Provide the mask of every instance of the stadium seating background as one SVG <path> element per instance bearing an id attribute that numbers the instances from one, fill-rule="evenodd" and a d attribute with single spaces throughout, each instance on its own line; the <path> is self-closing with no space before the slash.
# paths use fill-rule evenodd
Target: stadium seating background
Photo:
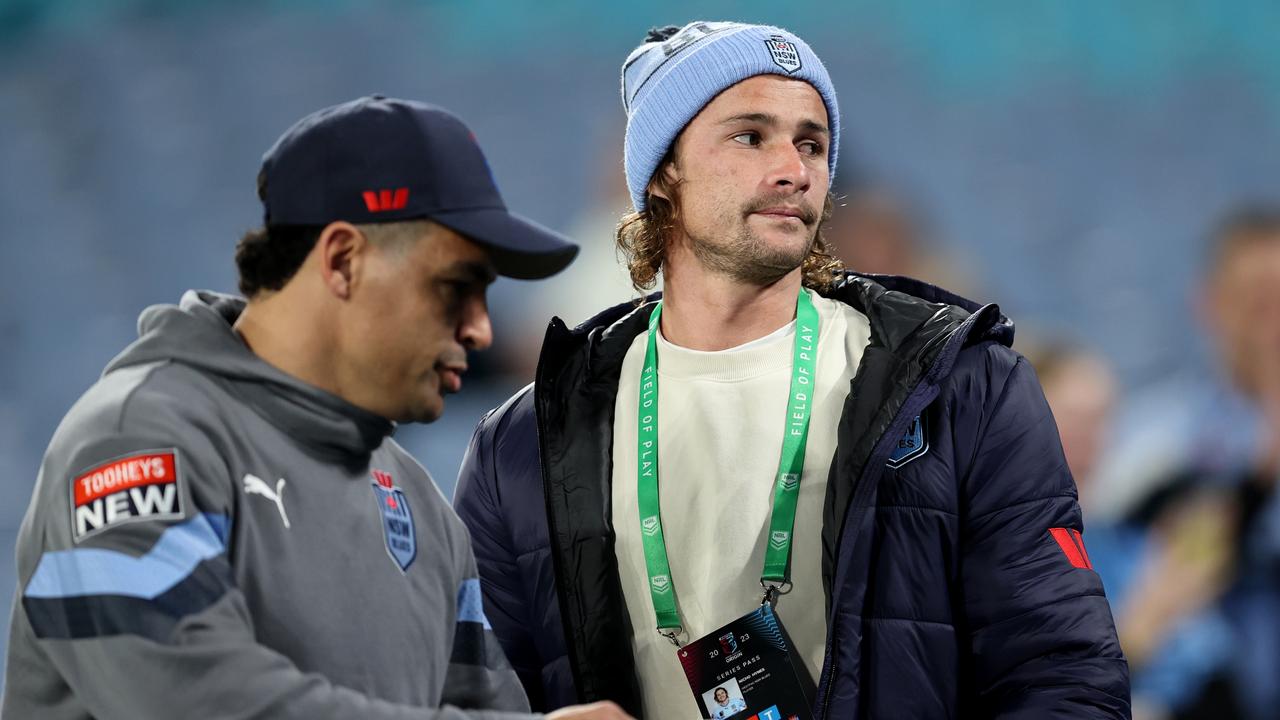
<path id="1" fill-rule="evenodd" d="M 929 218 L 937 244 L 1021 325 L 1086 338 L 1113 362 L 1129 390 L 1208 367 L 1190 308 L 1204 230 L 1229 202 L 1275 192 L 1280 170 L 1280 5 L 1269 2 L 985 2 L 980 9 L 942 2 L 763 3 L 410 2 L 111 2 L 0 1 L 0 253 L 5 265 L 0 302 L 0 611 L 6 622 L 14 584 L 13 541 L 37 474 L 40 456 L 60 417 L 134 334 L 135 317 L 146 304 L 176 301 L 185 288 L 234 289 L 232 250 L 238 235 L 261 219 L 253 184 L 261 154 L 288 124 L 314 109 L 374 91 L 440 103 L 464 117 L 479 137 L 510 207 L 566 231 L 590 209 L 603 173 L 621 172 L 618 66 L 649 26 L 726 18 L 781 24 L 805 37 L 827 64 L 840 94 L 845 136 L 840 172 L 901 187 Z M 438 423 L 397 433 L 450 494 L 462 450 L 479 415 L 530 378 L 501 371 L 528 359 L 500 360 L 530 348 L 502 340 L 517 328 L 544 321 L 519 312 L 532 296 L 553 291 L 572 298 L 573 288 L 501 280 L 492 295 L 498 341 L 491 359 Z M 583 305 L 566 312 L 575 323 L 600 309 Z M 577 238 L 585 244 L 609 244 L 604 236 Z"/>

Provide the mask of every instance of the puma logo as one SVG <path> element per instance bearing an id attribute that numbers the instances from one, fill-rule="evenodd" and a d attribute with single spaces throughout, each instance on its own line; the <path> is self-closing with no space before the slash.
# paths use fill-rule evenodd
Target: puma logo
<path id="1" fill-rule="evenodd" d="M 286 482 L 285 478 L 279 478 L 275 490 L 265 481 L 252 474 L 245 474 L 243 481 L 245 494 L 255 494 L 263 496 L 275 503 L 286 529 L 290 529 L 290 523 L 283 505 L 282 496 Z"/>

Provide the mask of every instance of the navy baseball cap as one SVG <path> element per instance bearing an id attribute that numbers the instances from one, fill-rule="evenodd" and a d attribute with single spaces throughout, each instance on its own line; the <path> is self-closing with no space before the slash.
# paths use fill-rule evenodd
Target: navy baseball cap
<path id="1" fill-rule="evenodd" d="M 579 248 L 562 235 L 508 211 L 473 133 L 455 116 L 442 108 L 422 103 L 373 95 L 318 111 L 297 122 L 265 153 L 258 183 L 267 225 L 323 225 L 340 220 L 355 223 L 376 223 L 428 218 L 487 248 L 499 274 L 520 279 L 539 279 L 558 273 L 574 259 Z"/>

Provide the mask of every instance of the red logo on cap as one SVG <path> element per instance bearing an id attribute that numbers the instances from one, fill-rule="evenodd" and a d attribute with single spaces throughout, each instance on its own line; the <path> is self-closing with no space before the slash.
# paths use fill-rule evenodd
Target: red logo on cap
<path id="1" fill-rule="evenodd" d="M 394 190 L 384 189 L 378 191 L 367 190 L 362 193 L 366 206 L 370 212 L 378 212 L 403 209 L 407 204 L 409 192 L 408 188 L 399 188 Z"/>

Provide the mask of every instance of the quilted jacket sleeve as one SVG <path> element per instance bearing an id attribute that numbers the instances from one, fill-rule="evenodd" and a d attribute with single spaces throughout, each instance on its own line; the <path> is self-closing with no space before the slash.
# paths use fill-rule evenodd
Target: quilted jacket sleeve
<path id="1" fill-rule="evenodd" d="M 494 460 L 497 428 L 508 407 L 504 406 L 490 413 L 478 425 L 464 457 L 454 496 L 455 509 L 470 532 L 480 577 L 485 611 L 504 652 L 518 675 L 535 711 L 544 707 L 540 657 L 531 630 L 535 625 L 528 615 L 530 607 L 512 540 L 510 526 L 505 518 Z"/>
<path id="2" fill-rule="evenodd" d="M 972 349 L 984 357 L 960 382 L 955 407 L 965 409 L 955 428 L 967 437 L 971 460 L 961 485 L 963 498 L 961 610 L 969 636 L 970 669 L 977 716 L 999 718 L 1126 718 L 1130 716 L 1129 670 L 1119 645 L 1112 616 L 1099 576 L 1091 569 L 1081 535 L 1083 526 L 1074 483 L 1066 464 L 1056 426 L 1033 371 L 1026 360 L 1004 347 L 992 345 Z"/>

